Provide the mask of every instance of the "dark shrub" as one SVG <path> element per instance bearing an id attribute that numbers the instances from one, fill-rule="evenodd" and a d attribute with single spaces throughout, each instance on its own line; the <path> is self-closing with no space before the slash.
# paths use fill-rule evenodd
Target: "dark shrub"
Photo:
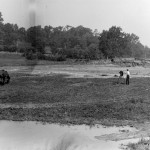
<path id="1" fill-rule="evenodd" d="M 65 61 L 66 60 L 66 56 L 65 55 L 61 55 L 57 54 L 53 57 L 55 57 L 56 61 Z"/>
<path id="2" fill-rule="evenodd" d="M 0 45 L 0 51 L 4 51 L 4 46 Z"/>
<path id="3" fill-rule="evenodd" d="M 28 47 L 25 52 L 23 56 L 25 56 L 26 59 L 31 60 L 38 58 L 37 57 L 36 53 L 36 49 L 33 47 Z"/>
<path id="4" fill-rule="evenodd" d="M 15 45 L 11 45 L 10 47 L 9 45 L 9 52 L 17 52 L 17 47 Z"/>
<path id="5" fill-rule="evenodd" d="M 9 50 L 8 51 L 8 46 L 5 45 L 4 47 L 4 51 L 8 52 Z"/>
<path id="6" fill-rule="evenodd" d="M 43 54 L 39 52 L 37 54 L 37 58 L 43 60 L 47 59 L 45 58 L 47 57 Z"/>
<path id="7" fill-rule="evenodd" d="M 37 55 L 32 52 L 30 52 L 26 54 L 25 58 L 29 60 L 32 60 L 38 58 L 35 56 Z"/>
<path id="8" fill-rule="evenodd" d="M 53 55 L 45 56 L 45 59 L 51 61 L 65 61 L 66 60 L 66 56 L 64 55 L 54 54 L 56 55 Z"/>
<path id="9" fill-rule="evenodd" d="M 10 46 L 6 45 L 4 47 L 4 51 L 9 52 L 17 52 L 17 47 L 14 45 L 8 45 Z"/>
<path id="10" fill-rule="evenodd" d="M 22 47 L 18 49 L 18 52 L 22 53 L 26 53 L 25 52 L 27 48 L 25 46 L 24 48 Z"/>

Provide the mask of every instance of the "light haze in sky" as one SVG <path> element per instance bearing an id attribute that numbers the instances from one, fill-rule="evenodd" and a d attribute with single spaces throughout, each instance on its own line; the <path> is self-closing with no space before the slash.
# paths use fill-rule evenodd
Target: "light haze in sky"
<path id="1" fill-rule="evenodd" d="M 23 27 L 27 28 L 31 26 L 37 25 L 41 25 L 43 27 L 46 25 L 50 25 L 54 27 L 59 26 L 63 26 L 70 25 L 74 27 L 81 25 L 85 27 L 91 28 L 92 30 L 97 29 L 100 33 L 103 30 L 107 30 L 111 27 L 115 25 L 116 26 L 120 26 L 124 32 L 129 33 L 133 33 L 139 36 L 141 43 L 150 47 L 150 0 L 0 0 L 0 12 L 2 12 L 4 23 L 16 23 L 19 27 Z"/>

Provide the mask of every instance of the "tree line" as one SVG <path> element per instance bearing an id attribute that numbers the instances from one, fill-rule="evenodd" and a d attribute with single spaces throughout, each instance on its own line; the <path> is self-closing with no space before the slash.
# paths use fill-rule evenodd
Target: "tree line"
<path id="1" fill-rule="evenodd" d="M 132 33 L 130 34 L 122 31 L 121 27 L 112 26 L 108 30 L 104 30 L 100 33 L 96 30 L 92 30 L 88 28 L 82 26 L 74 27 L 68 25 L 64 27 L 62 26 L 57 27 L 47 26 L 43 27 L 39 26 L 34 26 L 27 29 L 20 27 L 16 24 L 4 23 L 2 15 L 0 12 L 0 51 L 19 52 L 23 53 L 27 59 L 33 59 L 35 58 L 53 60 L 64 60 L 68 58 L 75 59 L 84 59 L 93 60 L 110 58 L 111 59 L 115 57 L 134 57 L 141 58 L 150 57 L 150 48 L 141 44 L 138 36 Z M 46 46 L 50 52 L 49 55 L 45 55 L 46 53 Z"/>

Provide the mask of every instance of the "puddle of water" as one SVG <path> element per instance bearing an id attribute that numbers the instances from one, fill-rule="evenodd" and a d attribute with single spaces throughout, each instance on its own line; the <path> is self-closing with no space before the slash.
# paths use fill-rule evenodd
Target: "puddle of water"
<path id="1" fill-rule="evenodd" d="M 98 125 L 94 127 L 90 128 L 91 127 L 83 125 L 69 126 L 62 126 L 55 124 L 44 124 L 33 122 L 29 122 L 25 121 L 25 122 L 4 121 L 0 121 L 0 150 L 102 150 L 119 150 L 120 144 L 124 142 L 122 141 L 116 141 L 118 142 L 112 141 L 98 140 L 94 137 L 96 136 L 100 136 L 106 134 L 119 133 L 121 129 L 122 130 L 129 130 L 129 131 L 133 130 L 132 128 L 128 127 L 112 127 L 106 128 L 102 126 Z"/>

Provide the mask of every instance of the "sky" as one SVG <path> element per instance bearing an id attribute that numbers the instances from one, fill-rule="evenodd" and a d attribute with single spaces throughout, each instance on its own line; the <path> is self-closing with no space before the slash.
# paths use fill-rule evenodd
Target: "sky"
<path id="1" fill-rule="evenodd" d="M 31 26 L 37 25 L 41 25 L 43 27 L 46 25 L 50 25 L 54 27 L 60 26 L 64 26 L 69 25 L 75 27 L 81 25 L 85 27 L 91 28 L 92 30 L 97 29 L 100 33 L 103 30 L 107 30 L 113 26 L 117 26 L 121 27 L 124 32 L 129 33 L 133 33 L 139 36 L 141 43 L 150 47 L 150 0 L 0 0 L 0 11 L 3 15 L 4 23 L 16 23 L 19 27 L 23 27 L 27 28 Z"/>

